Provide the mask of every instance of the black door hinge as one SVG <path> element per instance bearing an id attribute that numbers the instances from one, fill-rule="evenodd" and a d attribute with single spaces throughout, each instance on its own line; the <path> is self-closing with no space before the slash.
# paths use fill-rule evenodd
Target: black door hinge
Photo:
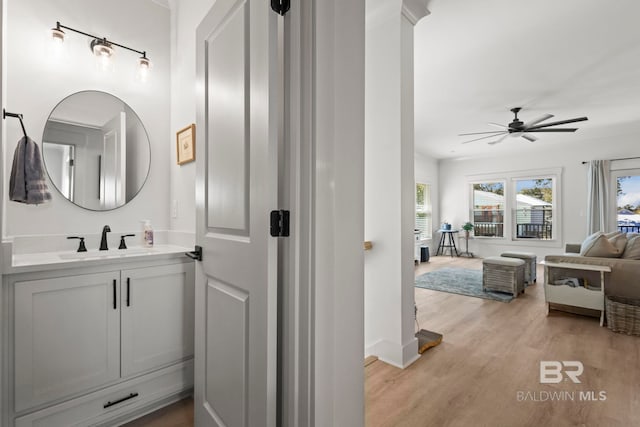
<path id="1" fill-rule="evenodd" d="M 290 218 L 290 211 L 286 210 L 275 210 L 270 212 L 270 235 L 274 237 L 288 237 L 290 232 L 290 226 L 289 228 Z"/>
<path id="2" fill-rule="evenodd" d="M 289 11 L 290 7 L 290 0 L 271 0 L 271 9 L 280 15 L 283 16 Z"/>

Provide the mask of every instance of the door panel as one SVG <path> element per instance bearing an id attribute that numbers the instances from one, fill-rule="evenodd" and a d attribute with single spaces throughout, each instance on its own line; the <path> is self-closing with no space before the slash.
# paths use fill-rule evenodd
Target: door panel
<path id="1" fill-rule="evenodd" d="M 122 320 L 121 332 L 122 336 L 122 376 L 126 377 L 180 361 L 193 355 L 193 312 L 194 296 L 193 292 L 194 276 L 193 264 L 176 264 L 159 267 L 122 270 L 122 290 L 121 294 Z"/>
<path id="2" fill-rule="evenodd" d="M 247 9 L 246 5 L 241 5 L 221 23 L 219 28 L 208 40 L 207 58 L 210 59 L 207 80 L 211 85 L 207 97 L 209 125 L 216 130 L 216 143 L 210 146 L 207 162 L 212 167 L 208 175 L 207 221 L 209 229 L 228 229 L 219 232 L 235 232 L 247 236 L 248 181 L 246 176 L 249 168 L 247 155 L 248 148 L 246 83 L 249 77 L 245 57 Z M 219 62 L 214 58 L 226 58 Z"/>
<path id="3" fill-rule="evenodd" d="M 203 260 L 196 265 L 195 417 L 197 426 L 276 426 L 277 334 L 277 239 L 269 236 L 269 212 L 277 207 L 277 161 L 279 105 L 282 99 L 277 82 L 277 15 L 269 10 L 269 2 L 259 0 L 217 0 L 197 30 L 197 139 L 205 152 L 196 159 L 196 241 L 203 249 Z"/>
<path id="4" fill-rule="evenodd" d="M 207 370 L 210 376 L 207 386 L 205 400 L 211 404 L 215 413 L 229 425 L 236 426 L 246 425 L 247 368 L 248 332 L 247 316 L 248 312 L 248 293 L 221 283 L 210 281 L 207 288 Z M 227 323 L 228 327 L 218 329 L 217 325 Z M 226 369 L 215 369 L 223 365 Z"/>
<path id="5" fill-rule="evenodd" d="M 15 284 L 15 410 L 19 411 L 36 405 L 79 392 L 116 380 L 120 377 L 120 339 L 119 272 L 95 274 L 19 282 Z"/>

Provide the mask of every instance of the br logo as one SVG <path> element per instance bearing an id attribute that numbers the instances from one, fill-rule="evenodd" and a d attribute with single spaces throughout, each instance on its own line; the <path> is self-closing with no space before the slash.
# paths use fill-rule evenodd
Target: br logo
<path id="1" fill-rule="evenodd" d="M 581 383 L 578 377 L 583 373 L 584 369 L 582 362 L 578 361 L 540 361 L 540 384 L 553 384 L 562 382 L 565 377 L 576 383 Z"/>

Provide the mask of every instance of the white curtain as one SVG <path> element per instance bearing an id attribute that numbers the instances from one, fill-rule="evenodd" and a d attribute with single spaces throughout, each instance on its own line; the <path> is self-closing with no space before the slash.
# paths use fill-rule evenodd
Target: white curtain
<path id="1" fill-rule="evenodd" d="M 598 231 L 607 231 L 610 212 L 609 211 L 608 186 L 610 171 L 610 162 L 607 160 L 593 160 L 589 162 L 588 179 L 588 196 L 587 219 L 588 235 Z"/>

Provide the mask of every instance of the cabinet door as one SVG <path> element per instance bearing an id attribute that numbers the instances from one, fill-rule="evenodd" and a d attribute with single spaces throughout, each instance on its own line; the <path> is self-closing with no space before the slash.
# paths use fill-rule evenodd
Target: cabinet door
<path id="1" fill-rule="evenodd" d="M 15 412 L 102 385 L 120 377 L 120 310 L 119 304 L 120 272 L 103 273 L 19 282 L 15 283 Z"/>
<path id="2" fill-rule="evenodd" d="M 194 292 L 194 263 L 148 268 L 122 270 L 122 294 L 121 298 L 122 310 L 122 377 L 150 370 L 193 356 Z"/>

